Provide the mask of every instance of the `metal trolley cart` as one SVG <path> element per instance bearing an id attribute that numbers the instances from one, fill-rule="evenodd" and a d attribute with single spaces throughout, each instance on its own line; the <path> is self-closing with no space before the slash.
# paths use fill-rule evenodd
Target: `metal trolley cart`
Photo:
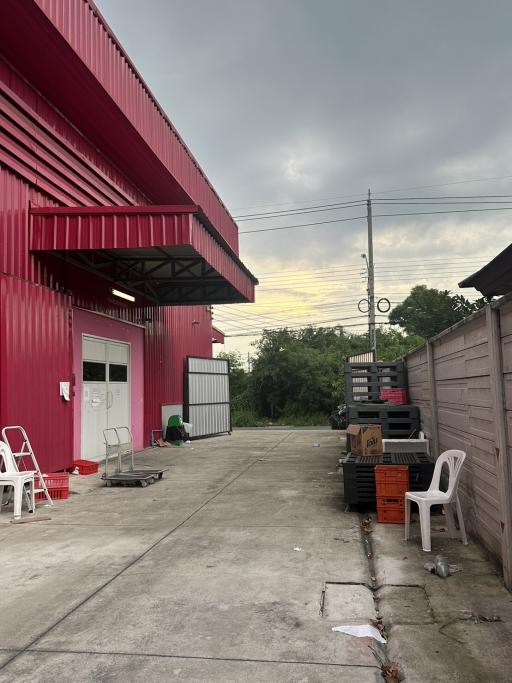
<path id="1" fill-rule="evenodd" d="M 155 483 L 158 479 L 162 479 L 164 473 L 168 468 L 159 469 L 139 468 L 135 469 L 134 459 L 133 442 L 131 432 L 128 427 L 117 427 L 103 430 L 106 451 L 105 452 L 105 470 L 102 477 L 108 487 L 115 485 L 135 485 L 139 484 L 143 487 Z M 114 459 L 114 471 L 110 474 L 109 467 L 109 460 Z M 123 459 L 129 459 L 129 464 L 127 469 L 123 469 Z"/>

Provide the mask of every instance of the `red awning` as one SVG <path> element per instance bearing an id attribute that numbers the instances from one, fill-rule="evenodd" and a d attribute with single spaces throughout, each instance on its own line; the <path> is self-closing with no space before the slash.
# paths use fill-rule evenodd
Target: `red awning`
<path id="1" fill-rule="evenodd" d="M 31 251 L 36 252 L 47 252 L 109 281 L 115 286 L 161 305 L 217 304 L 254 301 L 254 290 L 257 280 L 245 267 L 236 254 L 216 239 L 216 233 L 197 206 L 124 206 L 116 207 L 31 208 Z"/>
<path id="2" fill-rule="evenodd" d="M 212 343 L 217 343 L 224 344 L 225 342 L 225 336 L 223 332 L 217 328 L 213 326 L 212 327 Z"/>

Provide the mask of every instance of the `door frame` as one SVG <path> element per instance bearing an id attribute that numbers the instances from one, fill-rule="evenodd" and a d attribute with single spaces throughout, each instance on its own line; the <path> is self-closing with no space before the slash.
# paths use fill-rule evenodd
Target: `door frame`
<path id="1" fill-rule="evenodd" d="M 94 341 L 123 345 L 128 347 L 127 381 L 128 389 L 127 394 L 129 422 L 128 427 L 132 433 L 132 402 L 131 398 L 132 350 L 132 346 L 131 342 L 119 340 L 92 334 L 86 332 L 82 332 L 81 337 L 81 390 L 80 401 L 81 423 L 81 429 L 82 431 L 84 423 L 83 406 L 83 394 L 85 384 L 83 378 L 83 371 L 84 355 L 83 351 L 84 345 L 84 339 L 90 339 Z M 110 363 L 108 360 L 108 347 L 107 345 L 105 362 L 106 368 L 106 383 L 107 400 L 108 402 L 109 384 L 109 376 L 108 367 Z M 83 446 L 83 434 L 81 430 L 80 436 L 80 452 L 82 452 Z"/>

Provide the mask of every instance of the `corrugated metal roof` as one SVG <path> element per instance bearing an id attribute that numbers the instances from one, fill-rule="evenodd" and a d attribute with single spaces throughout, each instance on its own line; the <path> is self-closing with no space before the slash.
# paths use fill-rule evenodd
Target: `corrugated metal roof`
<path id="1" fill-rule="evenodd" d="M 217 241 L 198 218 L 198 207 L 109 207 L 31 208 L 31 250 L 50 252 L 103 278 L 159 304 L 180 304 L 245 302 L 254 300 L 254 287 L 257 281 L 233 253 L 229 254 Z"/>
<path id="2" fill-rule="evenodd" d="M 212 342 L 215 343 L 219 343 L 224 344 L 225 340 L 225 334 L 215 326 L 212 326 Z"/>
<path id="3" fill-rule="evenodd" d="M 504 295 L 512 291 L 512 244 L 511 244 L 481 269 L 458 284 L 460 288 L 466 288 L 472 287 L 481 292 L 484 296 L 489 297 Z"/>
<path id="4" fill-rule="evenodd" d="M 68 0 L 62 3 L 51 0 L 3 0 L 0 4 L 0 42 L 3 51 L 32 82 L 91 140 L 106 154 L 156 203 L 192 202 L 199 205 L 219 234 L 234 250 L 238 252 L 238 235 L 237 226 L 198 164 L 124 51 L 93 3 L 87 0 Z"/>

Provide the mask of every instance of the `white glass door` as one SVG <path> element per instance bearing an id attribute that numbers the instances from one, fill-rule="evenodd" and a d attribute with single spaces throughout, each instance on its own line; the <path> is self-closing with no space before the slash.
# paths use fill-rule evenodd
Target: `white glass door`
<path id="1" fill-rule="evenodd" d="M 81 456 L 86 459 L 99 459 L 104 456 L 105 448 L 103 433 L 104 428 L 123 426 L 131 427 L 130 410 L 129 344 L 84 336 L 82 348 L 82 408 L 81 431 Z"/>

